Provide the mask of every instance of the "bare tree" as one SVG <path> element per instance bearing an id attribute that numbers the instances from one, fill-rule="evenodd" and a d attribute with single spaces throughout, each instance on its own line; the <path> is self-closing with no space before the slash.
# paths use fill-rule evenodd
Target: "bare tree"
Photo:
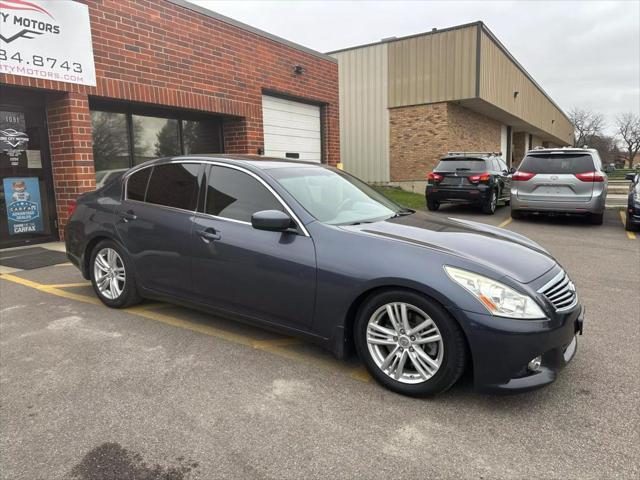
<path id="1" fill-rule="evenodd" d="M 574 127 L 574 147 L 582 147 L 590 144 L 594 137 L 600 135 L 605 124 L 603 115 L 588 110 L 584 110 L 577 108 L 575 108 L 569 112 L 569 118 Z"/>
<path id="2" fill-rule="evenodd" d="M 617 129 L 617 134 L 621 137 L 624 147 L 626 157 L 629 163 L 629 168 L 633 168 L 633 162 L 636 155 L 640 149 L 640 115 L 635 115 L 629 112 L 621 115 L 616 119 Z"/>

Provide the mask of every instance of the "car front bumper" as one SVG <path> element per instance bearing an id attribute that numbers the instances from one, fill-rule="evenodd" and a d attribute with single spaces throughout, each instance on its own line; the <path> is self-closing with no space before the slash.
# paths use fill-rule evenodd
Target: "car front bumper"
<path id="1" fill-rule="evenodd" d="M 553 319 L 537 320 L 526 320 L 510 319 L 458 310 L 450 311 L 459 320 L 468 339 L 473 363 L 474 386 L 479 392 L 496 393 L 518 393 L 539 388 L 554 382 L 558 373 L 574 357 L 577 347 L 577 335 L 582 333 L 584 318 L 584 308 L 579 304 L 571 310 L 563 314 L 556 314 Z M 541 357 L 541 366 L 536 372 L 528 369 L 529 362 L 539 356 Z"/>

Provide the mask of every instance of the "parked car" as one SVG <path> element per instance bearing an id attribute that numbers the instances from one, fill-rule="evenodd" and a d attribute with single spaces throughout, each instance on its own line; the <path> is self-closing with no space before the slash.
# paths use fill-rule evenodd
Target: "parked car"
<path id="1" fill-rule="evenodd" d="M 545 149 L 529 150 L 512 178 L 511 191 L 511 217 L 520 218 L 527 213 L 575 214 L 587 215 L 592 223 L 599 225 L 603 222 L 608 183 L 598 152 L 594 149 L 578 148 Z"/>
<path id="2" fill-rule="evenodd" d="M 530 390 L 553 382 L 559 369 L 572 359 L 577 348 L 576 334 L 582 332 L 583 310 L 570 277 L 543 247 L 517 233 L 470 221 L 453 221 L 402 208 L 353 176 L 334 168 L 316 164 L 248 156 L 216 155 L 168 158 L 141 164 L 97 191 L 81 194 L 64 233 L 68 257 L 91 282 L 99 299 L 109 307 L 122 308 L 147 298 L 190 305 L 227 317 L 304 337 L 333 351 L 339 358 L 349 354 L 353 345 L 372 376 L 385 387 L 409 396 L 434 395 L 451 387 L 469 365 L 478 390 L 508 392 Z"/>
<path id="3" fill-rule="evenodd" d="M 625 177 L 626 179 L 631 181 L 629 191 L 625 225 L 626 230 L 631 231 L 640 229 L 640 173 L 627 173 Z"/>
<path id="4" fill-rule="evenodd" d="M 442 203 L 467 203 L 480 206 L 485 214 L 494 214 L 498 203 L 502 202 L 507 206 L 510 201 L 511 172 L 501 157 L 493 153 L 449 153 L 446 157 L 442 158 L 434 170 L 428 174 L 425 195 L 428 209 L 432 211 L 438 210 Z"/>

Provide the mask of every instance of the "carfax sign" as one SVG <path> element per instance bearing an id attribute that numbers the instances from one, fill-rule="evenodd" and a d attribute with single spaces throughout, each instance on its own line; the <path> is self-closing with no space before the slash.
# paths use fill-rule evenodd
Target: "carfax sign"
<path id="1" fill-rule="evenodd" d="M 88 6 L 69 0 L 0 0 L 0 73 L 11 74 L 95 86 L 96 81 Z"/>
<path id="2" fill-rule="evenodd" d="M 25 233 L 35 233 L 44 232 L 43 223 L 41 202 L 38 177 L 23 177 L 21 178 L 4 178 L 3 183 L 5 200 L 7 211 L 8 228 L 10 236 Z"/>

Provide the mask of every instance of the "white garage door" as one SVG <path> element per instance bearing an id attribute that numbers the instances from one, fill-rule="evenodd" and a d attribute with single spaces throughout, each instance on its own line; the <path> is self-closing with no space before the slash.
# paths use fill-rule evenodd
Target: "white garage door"
<path id="1" fill-rule="evenodd" d="M 320 108 L 321 107 L 264 95 L 262 99 L 264 142 L 265 155 L 270 156 L 316 162 L 321 162 Z"/>

